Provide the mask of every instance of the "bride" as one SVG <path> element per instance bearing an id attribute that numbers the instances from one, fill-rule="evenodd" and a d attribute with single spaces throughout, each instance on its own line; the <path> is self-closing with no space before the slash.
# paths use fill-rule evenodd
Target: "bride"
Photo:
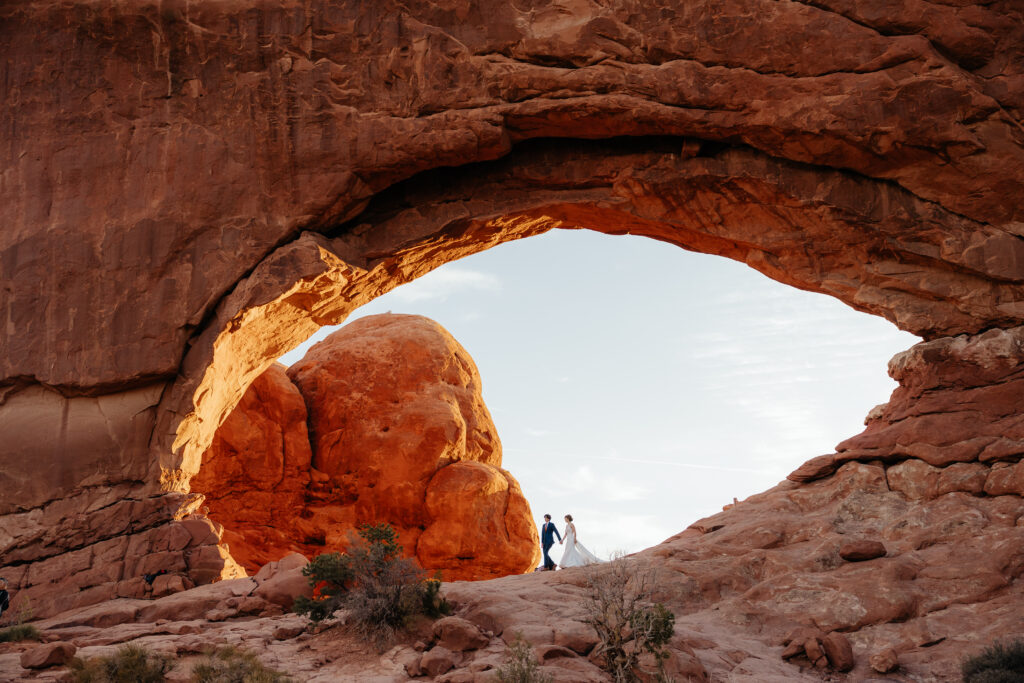
<path id="1" fill-rule="evenodd" d="M 564 518 L 566 522 L 566 527 L 563 535 L 566 548 L 560 561 L 560 568 L 577 567 L 600 562 L 602 561 L 576 540 L 576 532 L 572 516 L 568 514 Z"/>

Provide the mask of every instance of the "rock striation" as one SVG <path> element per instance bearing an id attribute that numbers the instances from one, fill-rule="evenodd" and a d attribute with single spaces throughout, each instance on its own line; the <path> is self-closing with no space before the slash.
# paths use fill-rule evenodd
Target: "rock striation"
<path id="1" fill-rule="evenodd" d="M 539 540 L 528 504 L 514 478 L 501 467 L 501 441 L 482 398 L 480 374 L 466 350 L 439 324 L 423 317 L 391 314 L 360 318 L 320 342 L 287 372 L 275 365 L 257 379 L 219 430 L 191 486 L 206 495 L 209 517 L 225 527 L 223 539 L 234 557 L 253 574 L 265 563 L 295 551 L 310 555 L 344 549 L 360 524 L 391 523 L 399 533 L 400 541 L 425 569 L 442 571 L 446 579 L 482 579 L 529 571 L 539 564 Z"/>

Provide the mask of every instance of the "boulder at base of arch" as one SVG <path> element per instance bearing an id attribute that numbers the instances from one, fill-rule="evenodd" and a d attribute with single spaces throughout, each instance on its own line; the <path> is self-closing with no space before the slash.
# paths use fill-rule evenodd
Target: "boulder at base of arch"
<path id="1" fill-rule="evenodd" d="M 209 516 L 222 524 L 232 555 L 251 571 L 294 550 L 309 556 L 344 549 L 359 525 L 387 522 L 398 531 L 402 545 L 427 570 L 441 570 L 445 579 L 483 579 L 530 571 L 539 563 L 539 541 L 528 503 L 513 476 L 501 468 L 501 442 L 482 397 L 480 375 L 470 355 L 439 324 L 421 316 L 383 315 L 360 319 L 329 336 L 286 372 L 276 365 L 255 381 L 235 411 L 221 427 L 191 488 L 207 494 Z"/>

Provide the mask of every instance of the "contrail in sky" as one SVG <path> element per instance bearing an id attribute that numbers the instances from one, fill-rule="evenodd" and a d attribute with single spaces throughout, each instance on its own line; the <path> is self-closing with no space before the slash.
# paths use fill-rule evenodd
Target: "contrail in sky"
<path id="1" fill-rule="evenodd" d="M 562 457 L 589 460 L 601 460 L 627 463 L 661 465 L 697 469 L 731 472 L 738 472 L 760 474 L 772 474 L 773 470 L 763 470 L 748 468 L 739 468 L 679 462 L 644 459 L 588 455 L 560 454 L 547 454 L 551 457 Z M 518 449 L 510 449 L 504 452 L 514 452 Z"/>

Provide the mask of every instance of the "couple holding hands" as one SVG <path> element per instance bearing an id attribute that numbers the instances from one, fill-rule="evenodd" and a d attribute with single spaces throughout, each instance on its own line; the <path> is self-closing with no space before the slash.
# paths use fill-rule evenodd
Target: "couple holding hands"
<path id="1" fill-rule="evenodd" d="M 563 534 L 559 534 L 557 528 L 551 521 L 551 515 L 545 514 L 543 524 L 541 528 L 541 540 L 544 563 L 542 571 L 548 571 L 555 570 L 555 564 L 549 555 L 549 551 L 554 544 L 554 537 L 558 537 L 559 543 L 567 546 L 559 563 L 559 567 L 564 568 L 582 566 L 602 561 L 577 541 L 575 528 L 572 515 L 565 515 L 566 526 Z"/>

